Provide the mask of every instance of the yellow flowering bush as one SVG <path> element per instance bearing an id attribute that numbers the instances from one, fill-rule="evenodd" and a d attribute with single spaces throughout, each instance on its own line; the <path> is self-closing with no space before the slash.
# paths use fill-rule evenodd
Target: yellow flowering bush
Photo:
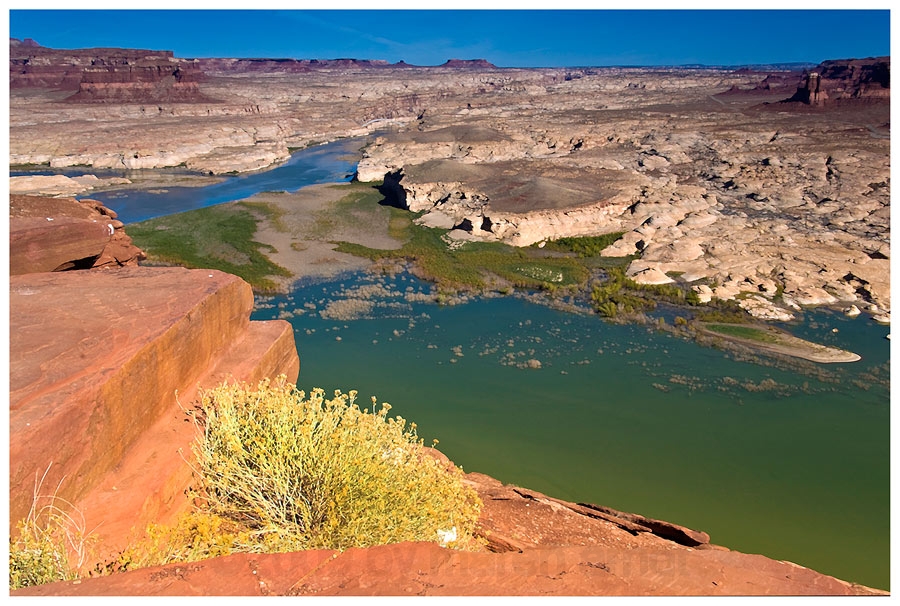
<path id="1" fill-rule="evenodd" d="M 225 385 L 202 393 L 197 421 L 200 432 L 193 450 L 197 461 L 198 493 L 205 513 L 227 522 L 235 539 L 234 551 L 284 551 L 315 548 L 347 548 L 406 541 L 436 541 L 449 546 L 463 548 L 475 544 L 472 533 L 481 505 L 476 492 L 462 483 L 462 470 L 430 456 L 416 432 L 416 426 L 399 417 L 388 417 L 389 404 L 362 409 L 356 404 L 356 391 L 345 394 L 339 391 L 329 400 L 321 389 L 313 389 L 309 396 L 292 385 L 264 380 L 254 390 L 246 385 Z"/>

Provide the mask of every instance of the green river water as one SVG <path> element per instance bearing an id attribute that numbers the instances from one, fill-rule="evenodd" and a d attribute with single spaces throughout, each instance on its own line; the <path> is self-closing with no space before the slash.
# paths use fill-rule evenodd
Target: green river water
<path id="1" fill-rule="evenodd" d="M 763 356 L 752 362 L 647 326 L 609 324 L 595 315 L 561 312 L 519 297 L 479 298 L 460 305 L 442 306 L 416 301 L 430 286 L 404 274 L 380 282 L 359 273 L 336 281 L 300 284 L 290 295 L 258 299 L 254 319 L 288 318 L 294 326 L 301 362 L 299 388 L 358 389 L 361 403 L 373 395 L 392 404 L 392 413 L 416 422 L 427 445 L 437 436 L 440 449 L 468 471 L 477 471 L 566 500 L 595 503 L 704 530 L 717 545 L 795 562 L 847 580 L 889 590 L 889 352 L 888 329 L 862 316 L 853 320 L 829 311 L 804 312 L 801 322 L 787 326 L 794 335 L 860 353 L 861 362 L 826 365 L 799 362 L 788 369 Z M 329 301 L 353 299 L 362 315 L 330 315 Z M 540 360 L 540 368 L 527 368 L 527 360 Z M 376 291 L 368 300 L 359 292 Z"/>

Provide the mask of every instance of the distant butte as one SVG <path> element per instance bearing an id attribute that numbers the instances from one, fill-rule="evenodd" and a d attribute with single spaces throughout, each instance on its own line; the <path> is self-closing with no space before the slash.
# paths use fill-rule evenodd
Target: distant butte
<path id="1" fill-rule="evenodd" d="M 439 67 L 459 68 L 480 69 L 496 69 L 496 66 L 484 59 L 461 60 L 457 59 L 450 59 Z"/>

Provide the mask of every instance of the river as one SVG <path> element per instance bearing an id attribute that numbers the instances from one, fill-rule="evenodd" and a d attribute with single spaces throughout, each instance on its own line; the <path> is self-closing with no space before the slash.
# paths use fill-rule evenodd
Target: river
<path id="1" fill-rule="evenodd" d="M 803 362 L 789 369 L 764 356 L 748 360 L 645 326 L 608 324 L 595 315 L 561 312 L 523 297 L 478 298 L 461 305 L 442 306 L 419 301 L 431 287 L 406 274 L 380 279 L 362 273 L 327 281 L 298 283 L 290 294 L 258 299 L 253 319 L 286 318 L 292 323 L 301 360 L 300 388 L 357 389 L 363 402 L 373 395 L 393 405 L 392 412 L 416 422 L 427 444 L 436 436 L 443 451 L 462 467 L 568 500 L 591 502 L 666 520 L 708 532 L 715 543 L 745 552 L 789 560 L 847 580 L 889 590 L 890 454 L 889 329 L 862 315 L 854 320 L 827 310 L 806 311 L 799 322 L 786 326 L 794 335 L 859 353 L 863 360 L 849 364 L 821 365 Z M 129 190 L 89 194 L 117 211 L 125 223 L 245 197 L 264 190 L 293 190 L 312 183 L 347 180 L 355 168 L 347 156 L 359 143 L 344 141 L 296 153 L 289 163 L 267 172 L 230 178 L 217 185 L 152 193 Z M 360 316 L 333 316 L 329 301 L 356 300 Z M 377 293 L 366 300 L 360 292 Z"/>
<path id="2" fill-rule="evenodd" d="M 154 187 L 146 190 L 129 188 L 84 193 L 78 197 L 98 200 L 118 214 L 118 219 L 127 224 L 222 203 L 240 200 L 264 191 L 283 191 L 292 192 L 302 187 L 318 183 L 345 182 L 354 177 L 359 148 L 363 145 L 363 139 L 344 139 L 325 145 L 317 146 L 294 152 L 289 160 L 269 170 L 226 177 L 219 183 L 202 187 Z M 136 173 L 152 174 L 154 171 L 98 170 L 83 167 L 76 168 L 16 171 L 9 175 L 63 174 L 71 177 L 92 174 L 102 177 L 133 177 Z M 189 174 L 186 170 L 168 169 L 161 171 L 172 175 Z"/>

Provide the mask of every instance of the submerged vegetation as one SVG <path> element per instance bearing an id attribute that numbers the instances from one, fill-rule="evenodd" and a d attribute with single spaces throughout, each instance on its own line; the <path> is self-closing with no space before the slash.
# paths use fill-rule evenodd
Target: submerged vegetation
<path id="1" fill-rule="evenodd" d="M 550 256 L 535 249 L 513 247 L 499 242 L 474 242 L 452 241 L 446 236 L 449 230 L 425 227 L 414 222 L 418 215 L 402 209 L 387 207 L 390 212 L 389 236 L 403 243 L 401 248 L 393 250 L 376 249 L 345 241 L 336 242 L 336 250 L 377 261 L 404 260 L 412 262 L 415 272 L 419 277 L 434 282 L 443 291 L 519 288 L 553 291 L 584 286 L 591 275 L 590 268 L 579 259 L 563 256 Z M 357 187 L 368 187 L 369 193 L 352 192 L 338 204 L 350 203 L 358 207 L 381 205 L 383 197 L 372 184 L 353 184 Z"/>
<path id="2" fill-rule="evenodd" d="M 422 226 L 417 223 L 418 214 L 388 205 L 378 183 L 353 182 L 328 186 L 340 192 L 340 198 L 313 212 L 306 223 L 299 225 L 288 221 L 289 207 L 263 200 L 251 200 L 200 209 L 131 225 L 129 231 L 137 245 L 145 249 L 151 261 L 218 269 L 238 275 L 250 283 L 255 291 L 264 293 L 278 290 L 277 278 L 291 276 L 290 271 L 271 262 L 266 255 L 272 247 L 253 240 L 259 221 L 267 221 L 276 231 L 292 233 L 291 250 L 303 252 L 311 241 L 330 242 L 337 252 L 367 258 L 389 272 L 400 263 L 408 263 L 411 273 L 438 286 L 437 302 L 449 301 L 459 292 L 497 291 L 508 295 L 516 288 L 578 298 L 589 303 L 600 316 L 618 321 L 646 321 L 646 314 L 662 303 L 677 306 L 688 313 L 675 318 L 675 329 L 687 336 L 697 337 L 693 321 L 722 324 L 744 324 L 754 320 L 737 302 L 716 300 L 701 305 L 698 294 L 676 274 L 672 283 L 652 285 L 638 283 L 627 276 L 626 269 L 633 257 L 605 257 L 600 253 L 621 237 L 622 232 L 582 237 L 567 237 L 521 248 L 494 241 L 455 240 L 448 237 L 449 230 Z M 359 242 L 392 242 L 396 247 L 373 248 Z"/>
<path id="3" fill-rule="evenodd" d="M 514 287 L 549 290 L 583 284 L 589 276 L 589 270 L 576 260 L 569 258 L 538 258 L 523 250 L 497 242 L 467 242 L 458 246 L 451 245 L 444 238 L 446 230 L 418 226 L 402 211 L 391 209 L 395 211 L 391 221 L 392 232 L 406 241 L 399 250 L 378 250 L 344 242 L 339 243 L 337 250 L 376 260 L 401 259 L 412 261 L 419 276 L 434 282 L 443 290 L 473 290 L 510 285 Z"/>
<path id="4" fill-rule="evenodd" d="M 614 318 L 621 314 L 631 314 L 655 308 L 658 300 L 676 304 L 698 305 L 700 302 L 697 293 L 690 289 L 671 284 L 648 285 L 637 283 L 627 277 L 623 268 L 617 267 L 608 268 L 606 281 L 594 285 L 591 292 L 591 298 L 598 313 L 609 318 Z"/>

